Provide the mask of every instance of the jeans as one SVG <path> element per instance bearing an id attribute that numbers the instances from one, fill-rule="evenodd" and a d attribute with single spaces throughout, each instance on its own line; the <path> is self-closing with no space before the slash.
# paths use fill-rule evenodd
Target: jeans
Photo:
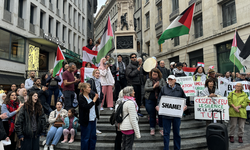
<path id="1" fill-rule="evenodd" d="M 116 132 L 115 145 L 115 150 L 121 150 L 122 137 L 122 133 L 120 130 L 119 132 L 117 126 L 115 126 L 116 128 Z"/>
<path id="2" fill-rule="evenodd" d="M 55 102 L 56 104 L 58 97 L 59 93 L 59 89 L 58 86 L 54 87 L 50 86 L 48 90 L 49 94 L 49 99 L 48 97 L 47 102 L 50 106 L 51 102 L 51 97 L 53 94 L 54 91 L 54 96 Z"/>
<path id="3" fill-rule="evenodd" d="M 97 140 L 96 131 L 96 121 L 89 121 L 87 128 L 86 126 L 81 126 L 81 150 L 95 150 L 96 140 Z"/>
<path id="4" fill-rule="evenodd" d="M 71 109 L 72 107 L 73 109 L 72 103 L 73 105 L 74 95 L 75 97 L 74 91 L 63 91 L 64 99 L 64 108 L 67 110 Z"/>
<path id="5" fill-rule="evenodd" d="M 39 135 L 37 138 L 35 135 L 35 131 L 33 134 L 33 137 L 31 138 L 24 137 L 24 140 L 19 142 L 21 142 L 21 150 L 39 150 L 39 143 L 40 139 Z"/>
<path id="6" fill-rule="evenodd" d="M 52 140 L 53 137 L 52 145 L 57 145 L 57 144 L 61 137 L 63 133 L 63 127 L 61 127 L 57 128 L 53 126 L 52 125 L 47 135 L 46 140 L 46 145 L 49 145 L 51 140 Z"/>
<path id="7" fill-rule="evenodd" d="M 133 85 L 134 90 L 135 94 L 136 102 L 138 106 L 138 113 L 140 113 L 141 99 L 141 85 Z"/>
<path id="8" fill-rule="evenodd" d="M 122 150 L 132 150 L 133 149 L 133 145 L 135 133 L 134 133 L 130 135 L 128 135 L 122 134 Z"/>
<path id="9" fill-rule="evenodd" d="M 164 117 L 162 119 L 163 123 L 164 137 L 164 150 L 169 150 L 169 144 L 171 128 L 171 124 L 173 123 L 173 127 L 174 143 L 174 150 L 180 150 L 181 146 L 181 138 L 179 133 L 180 129 L 181 119 L 176 117 L 172 118 L 173 119 L 168 119 Z"/>
<path id="10" fill-rule="evenodd" d="M 155 108 L 157 105 L 157 101 L 150 100 L 146 99 L 145 102 L 145 106 L 148 113 L 150 117 L 149 124 L 150 122 L 150 129 L 155 129 L 156 125 L 156 118 L 157 112 Z M 160 127 L 162 127 L 162 116 L 158 115 L 159 128 Z"/>

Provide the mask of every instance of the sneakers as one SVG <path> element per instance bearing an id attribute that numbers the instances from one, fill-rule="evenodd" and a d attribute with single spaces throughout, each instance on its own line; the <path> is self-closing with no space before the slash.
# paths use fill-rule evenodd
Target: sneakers
<path id="1" fill-rule="evenodd" d="M 102 111 L 105 109 L 102 107 L 99 109 Z"/>
<path id="2" fill-rule="evenodd" d="M 54 150 L 54 147 L 51 145 L 49 148 L 49 150 Z"/>
<path id="3" fill-rule="evenodd" d="M 44 147 L 44 150 L 48 150 L 48 146 L 46 144 Z"/>
<path id="4" fill-rule="evenodd" d="M 96 134 L 101 134 L 102 132 L 97 129 L 96 130 Z"/>
<path id="5" fill-rule="evenodd" d="M 113 109 L 111 106 L 110 108 L 111 112 Z"/>
<path id="6" fill-rule="evenodd" d="M 232 136 L 228 137 L 230 138 L 230 142 L 233 143 L 234 143 L 234 137 Z"/>
<path id="7" fill-rule="evenodd" d="M 159 133 L 162 135 L 160 136 L 164 136 L 163 130 L 160 130 Z"/>
<path id="8" fill-rule="evenodd" d="M 150 134 L 152 136 L 156 135 L 155 134 L 155 130 L 153 129 L 151 129 Z"/>
<path id="9" fill-rule="evenodd" d="M 243 143 L 242 137 L 238 137 L 238 141 L 239 143 Z"/>

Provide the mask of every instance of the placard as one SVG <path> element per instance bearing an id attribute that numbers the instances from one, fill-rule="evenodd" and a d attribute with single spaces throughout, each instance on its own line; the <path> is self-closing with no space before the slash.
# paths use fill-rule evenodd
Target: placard
<path id="1" fill-rule="evenodd" d="M 182 118 L 183 113 L 183 109 L 185 105 L 186 101 L 186 99 L 184 98 L 176 97 L 166 96 L 162 96 L 159 104 L 159 115 L 162 115 L 171 117 L 175 117 Z"/>
<path id="2" fill-rule="evenodd" d="M 216 97 L 212 98 L 208 97 L 195 97 L 194 102 L 195 115 L 195 119 L 208 120 L 212 120 L 212 110 L 215 110 L 222 111 L 222 120 L 229 120 L 229 110 L 227 97 Z M 220 120 L 220 113 L 218 112 L 214 112 L 214 119 L 216 120 Z"/>
<path id="3" fill-rule="evenodd" d="M 201 95 L 199 93 L 205 89 L 205 81 L 194 81 L 194 84 L 196 92 L 196 96 L 197 96 Z"/>
<path id="4" fill-rule="evenodd" d="M 178 77 L 176 78 L 176 82 L 180 84 L 186 96 L 196 96 L 196 92 L 194 84 L 193 78 L 192 76 L 188 76 L 186 77 Z"/>

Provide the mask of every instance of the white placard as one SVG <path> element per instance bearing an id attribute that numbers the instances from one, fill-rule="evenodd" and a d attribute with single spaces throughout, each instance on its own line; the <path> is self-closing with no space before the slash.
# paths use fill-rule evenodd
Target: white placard
<path id="1" fill-rule="evenodd" d="M 227 97 L 214 97 L 213 99 L 209 97 L 195 97 L 194 102 L 195 115 L 195 119 L 208 120 L 212 120 L 212 110 L 222 111 L 222 120 L 229 120 L 229 113 L 228 102 Z M 220 120 L 220 113 L 218 112 L 214 112 L 214 119 L 216 120 Z"/>
<path id="2" fill-rule="evenodd" d="M 176 97 L 166 96 L 162 96 L 159 104 L 159 115 L 162 115 L 171 117 L 175 117 L 182 118 L 183 113 L 183 109 L 185 105 L 186 101 L 186 99 L 184 98 Z"/>
<path id="3" fill-rule="evenodd" d="M 194 84 L 193 78 L 192 76 L 188 76 L 186 77 L 178 77 L 176 78 L 176 82 L 180 84 L 186 96 L 196 96 L 196 92 Z"/>

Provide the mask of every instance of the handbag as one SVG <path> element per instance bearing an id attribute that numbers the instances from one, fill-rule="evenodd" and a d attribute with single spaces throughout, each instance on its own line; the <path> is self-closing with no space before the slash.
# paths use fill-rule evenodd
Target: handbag
<path id="1" fill-rule="evenodd" d="M 62 121 L 58 121 L 56 122 L 55 122 L 53 126 L 58 128 L 59 127 L 63 127 L 61 126 L 65 123 Z"/>
<path id="2" fill-rule="evenodd" d="M 56 80 L 54 79 L 56 78 L 52 78 L 50 84 L 50 86 L 58 86 L 58 84 Z"/>

